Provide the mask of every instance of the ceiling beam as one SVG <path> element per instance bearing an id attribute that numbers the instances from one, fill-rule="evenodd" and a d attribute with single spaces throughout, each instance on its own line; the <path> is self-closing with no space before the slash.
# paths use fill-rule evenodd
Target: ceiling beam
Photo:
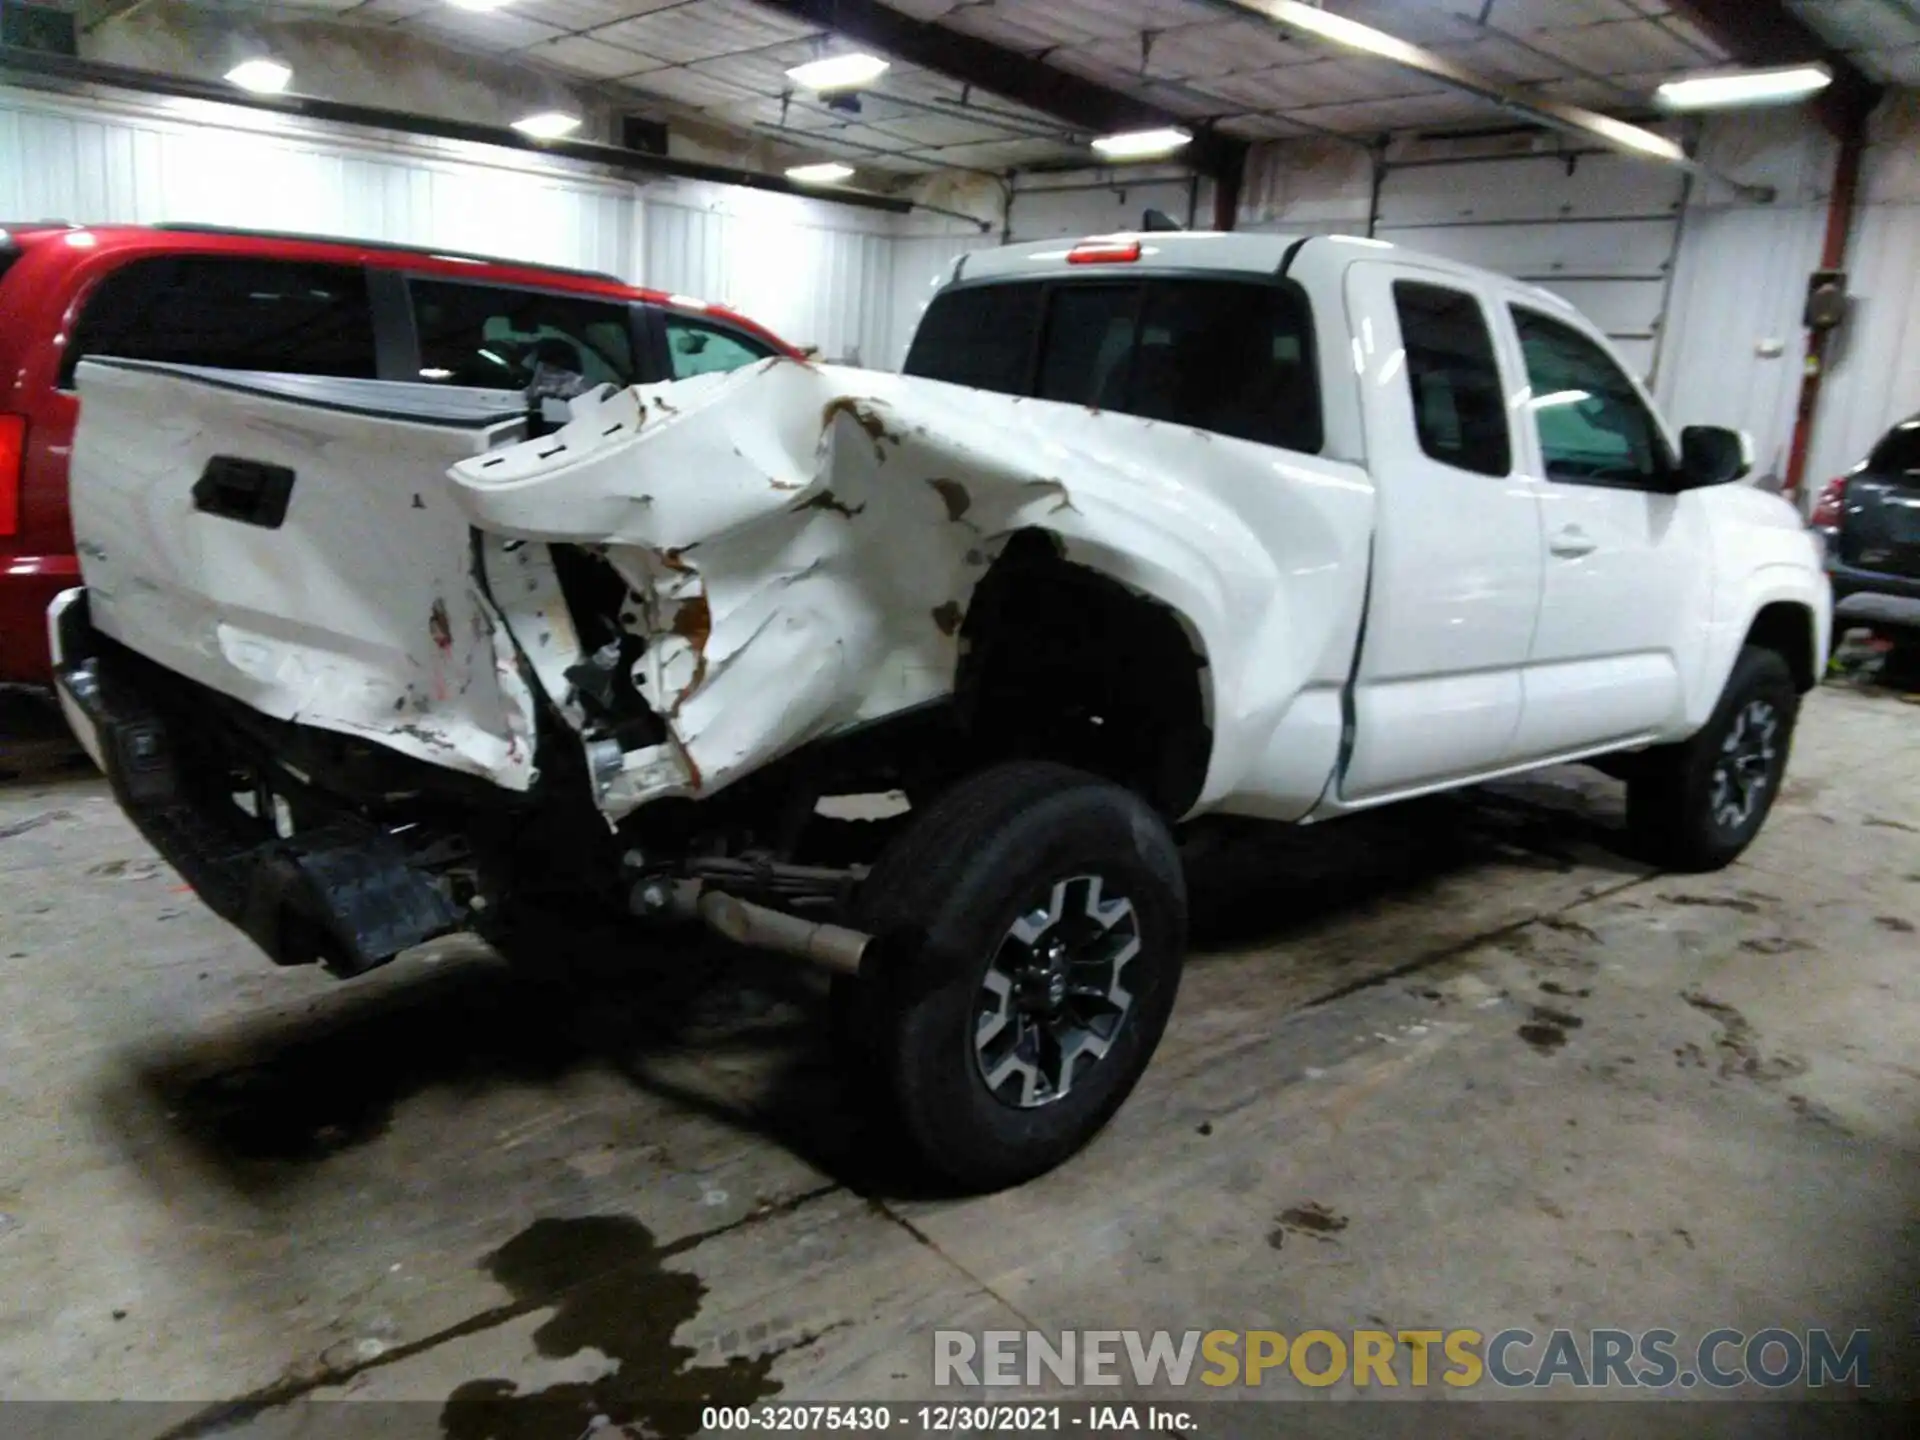
<path id="1" fill-rule="evenodd" d="M 981 38 L 909 16 L 875 0 L 759 0 L 767 8 L 799 17 L 892 59 L 923 68 L 1051 116 L 1084 136 L 1176 126 L 1195 131 L 1195 138 L 1180 159 L 1208 175 L 1237 174 L 1245 159 L 1247 142 L 1197 128 L 1193 122 L 1122 93 Z"/>
<path id="2" fill-rule="evenodd" d="M 1538 125 L 1598 143 L 1611 150 L 1680 166 L 1694 173 L 1712 176 L 1742 195 L 1769 201 L 1775 197 L 1768 187 L 1752 186 L 1721 176 L 1693 158 L 1681 144 L 1649 128 L 1546 97 L 1485 76 L 1432 49 L 1416 45 L 1372 27 L 1359 24 L 1305 0 L 1203 0 L 1224 13 L 1266 20 L 1291 39 L 1322 43 L 1344 53 L 1371 55 Z"/>
<path id="3" fill-rule="evenodd" d="M 1836 48 L 1778 0 L 1672 0 L 1675 9 L 1742 65 L 1764 67 L 1824 61 L 1833 72 L 1834 82 L 1812 102 L 1812 110 L 1827 128 L 1842 139 L 1861 124 L 1880 99 L 1882 88 Z"/>

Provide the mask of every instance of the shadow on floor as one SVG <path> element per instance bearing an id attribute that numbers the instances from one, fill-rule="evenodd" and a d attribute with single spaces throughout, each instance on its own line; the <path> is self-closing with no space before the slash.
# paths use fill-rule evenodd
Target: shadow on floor
<path id="1" fill-rule="evenodd" d="M 343 989 L 308 1014 L 253 1017 L 195 1034 L 171 1036 L 126 1057 L 136 1104 L 107 1102 L 133 1151 L 151 1155 L 183 1138 L 216 1175 L 241 1192 L 264 1195 L 296 1182 L 313 1163 L 381 1136 L 402 1101 L 424 1090 L 551 1084 L 590 1066 L 611 1070 L 642 1091 L 779 1145 L 860 1194 L 896 1196 L 938 1194 L 938 1182 L 903 1166 L 879 1101 L 836 1051 L 823 980 L 803 965 L 737 949 L 697 931 L 659 932 L 628 923 L 558 918 L 524 928 L 506 965 L 478 949 L 367 990 Z M 1379 903 L 1415 897 L 1443 878 L 1492 864 L 1645 872 L 1603 847 L 1614 832 L 1577 790 L 1548 787 L 1538 795 L 1481 791 L 1306 830 L 1227 822 L 1190 837 L 1195 964 L 1209 947 L 1277 943 Z M 716 1067 L 688 1062 L 718 1051 L 742 1063 Z"/>
<path id="2" fill-rule="evenodd" d="M 37 692 L 0 686 L 0 788 L 11 784 L 36 782 L 92 769 L 90 761 L 75 741 L 61 712 L 49 697 Z"/>

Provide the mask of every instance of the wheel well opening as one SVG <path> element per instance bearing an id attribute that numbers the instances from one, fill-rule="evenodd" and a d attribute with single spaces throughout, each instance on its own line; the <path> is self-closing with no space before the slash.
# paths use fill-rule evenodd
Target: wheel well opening
<path id="1" fill-rule="evenodd" d="M 1197 801 L 1205 778 L 1213 741 L 1204 689 L 1205 660 L 1174 611 L 1102 574 L 1065 559 L 1052 536 L 1028 530 L 1012 538 L 976 591 L 961 633 L 963 653 L 955 694 L 979 764 L 1010 758 L 1046 758 L 1073 765 L 1129 786 L 1168 816 L 1181 816 Z"/>
<path id="2" fill-rule="evenodd" d="M 1802 694 L 1812 690 L 1819 680 L 1814 667 L 1814 621 L 1811 613 L 1805 606 L 1791 602 L 1775 602 L 1764 607 L 1756 618 L 1748 634 L 1746 643 L 1775 651 L 1786 661 Z"/>

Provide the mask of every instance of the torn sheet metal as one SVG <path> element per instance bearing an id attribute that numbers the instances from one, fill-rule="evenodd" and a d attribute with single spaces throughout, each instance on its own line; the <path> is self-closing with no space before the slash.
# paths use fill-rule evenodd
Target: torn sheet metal
<path id="1" fill-rule="evenodd" d="M 1352 660 L 1373 504 L 1372 484 L 1359 468 L 1129 416 L 991 394 L 919 379 L 773 359 L 731 374 L 583 397 L 557 434 L 462 461 L 452 469 L 454 495 L 475 527 L 495 537 L 580 544 L 602 552 L 639 598 L 633 627 L 648 641 L 633 680 L 670 732 L 667 743 L 589 761 L 610 819 L 664 795 L 707 795 L 813 738 L 948 694 L 955 680 L 962 624 L 975 587 L 1010 534 L 1032 528 L 1058 535 L 1070 557 L 1168 605 L 1183 621 L 1204 661 L 1215 746 L 1201 805 L 1262 782 L 1257 772 L 1289 705 L 1305 686 L 1336 684 Z M 518 616 L 508 616 L 522 649 L 538 643 Z"/>
<path id="2" fill-rule="evenodd" d="M 71 506 L 94 625 L 129 648 L 270 716 L 371 739 L 403 754 L 524 792 L 534 778 L 534 698 L 499 614 L 473 577 L 469 526 L 451 496 L 445 473 L 454 462 L 524 436 L 524 398 L 515 393 L 92 360 L 78 367 L 82 412 L 71 465 Z M 294 476 L 283 520 L 274 525 L 211 512 L 193 493 L 215 455 L 286 467 Z"/>

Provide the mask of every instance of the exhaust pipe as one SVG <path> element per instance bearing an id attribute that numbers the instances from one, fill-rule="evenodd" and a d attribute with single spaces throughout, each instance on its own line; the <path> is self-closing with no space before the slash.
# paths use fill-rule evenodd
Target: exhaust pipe
<path id="1" fill-rule="evenodd" d="M 699 918 L 718 934 L 742 946 L 770 951 L 811 962 L 840 975 L 858 976 L 865 951 L 874 938 L 867 933 L 828 923 L 811 921 L 715 891 L 701 893 L 695 906 Z"/>

